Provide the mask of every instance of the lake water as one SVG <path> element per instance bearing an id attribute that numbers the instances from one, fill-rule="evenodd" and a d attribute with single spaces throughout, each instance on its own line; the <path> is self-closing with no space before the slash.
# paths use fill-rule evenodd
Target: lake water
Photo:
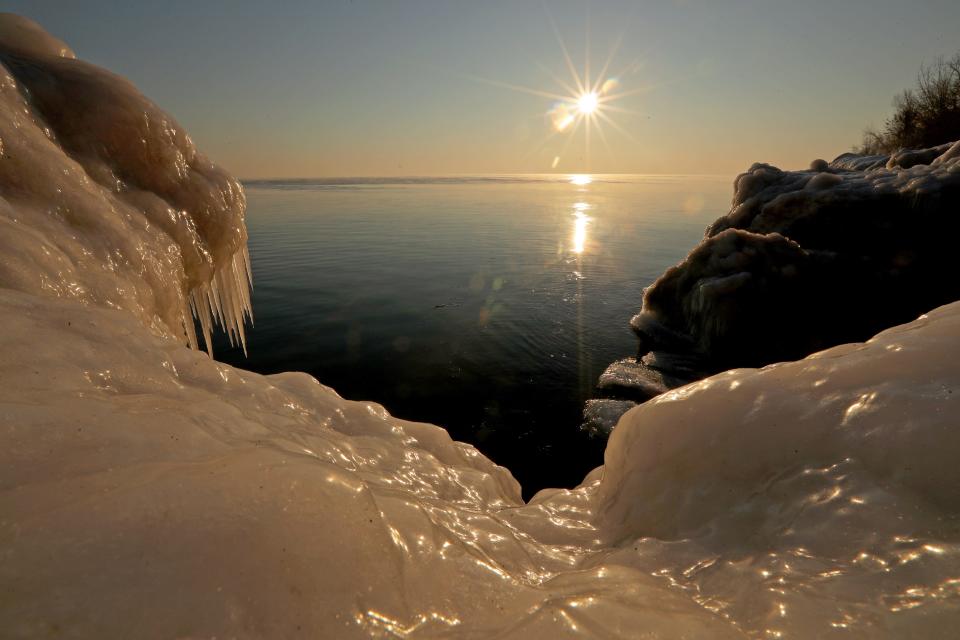
<path id="1" fill-rule="evenodd" d="M 312 374 L 347 398 L 380 402 L 395 416 L 444 425 L 454 438 L 472 443 L 519 478 L 527 495 L 544 486 L 571 486 L 602 461 L 603 444 L 579 431 L 582 405 L 606 365 L 637 350 L 627 322 L 639 308 L 642 290 L 701 240 L 705 226 L 727 211 L 732 191 L 730 177 L 612 176 L 505 176 L 468 178 L 265 181 L 247 182 L 249 243 L 254 277 L 253 302 L 256 325 L 248 334 L 249 357 L 221 342 L 214 345 L 219 360 L 264 374 L 298 369 Z"/>

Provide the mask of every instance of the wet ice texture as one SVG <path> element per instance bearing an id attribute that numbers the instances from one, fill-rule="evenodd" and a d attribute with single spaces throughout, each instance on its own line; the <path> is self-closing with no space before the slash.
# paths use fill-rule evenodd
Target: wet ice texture
<path id="1" fill-rule="evenodd" d="M 915 323 L 888 331 L 866 345 L 845 345 L 793 364 L 725 373 L 661 395 L 628 413 L 612 433 L 604 465 L 573 490 L 547 490 L 525 506 L 510 474 L 437 427 L 397 420 L 375 405 L 346 401 L 304 374 L 261 376 L 214 362 L 201 353 L 152 335 L 129 313 L 80 305 L 73 301 L 4 290 L 0 292 L 0 414 L 1 624 L 7 637 L 282 637 L 306 631 L 320 637 L 566 637 L 629 638 L 726 637 L 947 638 L 960 618 L 960 484 L 958 416 L 960 304 L 943 307 Z"/>
<path id="2" fill-rule="evenodd" d="M 197 344 L 191 310 L 199 318 L 208 342 L 214 320 L 224 326 L 232 339 L 244 343 L 243 319 L 250 316 L 249 271 L 244 220 L 245 198 L 238 182 L 197 152 L 187 132 L 122 78 L 76 58 L 71 50 L 31 21 L 4 13 L 0 17 L 0 286 L 72 299 L 88 304 L 128 310 L 158 334 L 175 335 L 196 348 Z"/>
<path id="3" fill-rule="evenodd" d="M 347 401 L 303 373 L 262 376 L 223 365 L 183 345 L 183 291 L 203 289 L 240 249 L 242 198 L 233 181 L 207 165 L 158 178 L 89 158 L 80 164 L 61 147 L 70 136 L 36 135 L 35 109 L 9 77 L 0 98 L 5 222 L 0 317 L 0 627 L 9 638 L 215 637 L 680 638 L 952 638 L 960 618 L 960 431 L 956 430 L 960 304 L 953 304 L 861 344 L 844 345 L 800 361 L 757 370 L 732 371 L 666 393 L 628 412 L 613 432 L 602 466 L 573 490 L 546 490 L 524 505 L 512 476 L 438 427 L 398 420 L 374 404 Z M 146 202 L 216 202 L 204 213 L 176 214 L 170 233 L 137 217 L 127 191 L 111 192 L 88 174 L 106 166 L 128 185 L 135 175 Z M 22 73 L 54 93 L 68 75 L 55 61 L 41 61 Z M 117 79 L 117 97 L 102 87 L 99 110 L 131 103 L 132 88 Z M 0 22 L 6 70 L 17 24 L 4 17 Z M 68 51 L 62 44 L 31 36 L 30 46 Z M 172 236 L 197 239 L 194 259 Z M 157 260 L 177 277 L 150 275 Z M 210 229 L 236 224 L 221 240 Z M 172 179 L 187 193 L 167 193 Z M 90 68 L 90 78 L 114 78 Z"/>
<path id="4" fill-rule="evenodd" d="M 907 321 L 930 308 L 960 298 L 960 284 L 954 258 L 960 220 L 960 146 L 960 142 L 923 150 L 904 150 L 888 157 L 844 154 L 831 163 L 816 160 L 808 171 L 785 171 L 759 163 L 736 179 L 732 210 L 708 228 L 705 240 L 680 264 L 668 270 L 645 292 L 642 311 L 631 321 L 642 342 L 641 349 L 693 355 L 708 361 L 710 371 L 794 359 L 835 344 L 867 338 L 883 328 Z"/>

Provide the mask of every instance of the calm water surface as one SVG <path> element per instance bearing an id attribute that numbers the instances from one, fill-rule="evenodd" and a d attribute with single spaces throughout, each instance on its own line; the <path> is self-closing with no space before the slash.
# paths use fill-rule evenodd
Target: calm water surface
<path id="1" fill-rule="evenodd" d="M 399 180 L 369 179 L 247 182 L 255 323 L 248 336 L 249 358 L 224 344 L 215 345 L 220 360 L 259 372 L 306 371 L 350 399 L 377 401 L 398 417 L 443 425 L 454 438 L 470 442 L 520 479 L 526 495 L 545 486 L 571 486 L 602 461 L 603 444 L 579 432 L 581 407 L 607 363 L 636 351 L 628 320 L 639 308 L 642 289 L 699 242 L 705 226 L 727 211 L 732 190 L 730 178 L 639 176 L 593 176 L 592 182 L 563 175 Z"/>

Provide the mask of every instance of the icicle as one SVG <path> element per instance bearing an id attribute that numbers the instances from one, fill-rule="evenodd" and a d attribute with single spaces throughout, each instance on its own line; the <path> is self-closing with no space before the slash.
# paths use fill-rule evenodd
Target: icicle
<path id="1" fill-rule="evenodd" d="M 195 288 L 189 293 L 189 316 L 184 312 L 184 326 L 188 342 L 192 348 L 198 348 L 198 343 L 193 318 L 200 322 L 208 354 L 213 358 L 213 351 L 211 338 L 214 324 L 224 330 L 232 346 L 241 345 L 246 356 L 247 348 L 244 323 L 248 321 L 253 325 L 253 317 L 250 290 L 252 286 L 252 276 L 247 247 L 239 250 L 219 269 L 214 274 L 210 281 Z"/>

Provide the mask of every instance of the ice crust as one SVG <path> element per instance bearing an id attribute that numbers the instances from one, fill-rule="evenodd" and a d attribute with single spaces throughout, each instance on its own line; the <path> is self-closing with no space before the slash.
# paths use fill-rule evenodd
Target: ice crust
<path id="1" fill-rule="evenodd" d="M 464 638 L 949 638 L 960 620 L 960 435 L 958 419 L 960 303 L 951 304 L 860 344 L 842 345 L 796 362 L 724 373 L 661 395 L 625 413 L 609 440 L 604 463 L 574 489 L 545 490 L 525 505 L 513 476 L 438 427 L 395 419 L 375 404 L 347 401 L 304 373 L 263 376 L 223 365 L 187 345 L 187 305 L 245 288 L 243 197 L 237 183 L 197 155 L 183 132 L 121 79 L 71 59 L 67 47 L 21 19 L 3 15 L 0 30 L 4 81 L 0 99 L 2 221 L 0 287 L 0 624 L 4 637 L 137 638 L 429 637 Z M 106 114 L 115 122 L 166 122 L 155 144 L 138 135 L 113 138 L 108 124 L 67 127 Z M 228 324 L 240 319 L 243 301 L 234 297 L 223 313 Z M 799 250 L 773 239 L 770 252 Z M 108 173 L 127 185 L 108 189 Z"/>
<path id="2" fill-rule="evenodd" d="M 831 163 L 816 159 L 808 171 L 784 171 L 766 164 L 756 164 L 737 178 L 731 211 L 708 227 L 704 241 L 681 263 L 665 272 L 644 294 L 642 310 L 630 323 L 641 339 L 641 351 L 657 350 L 700 358 L 712 372 L 740 366 L 756 366 L 800 357 L 839 343 L 865 339 L 887 326 L 904 322 L 929 309 L 960 297 L 960 284 L 953 255 L 960 224 L 960 145 L 959 141 L 929 149 L 903 150 L 890 156 L 842 155 Z"/>
<path id="3" fill-rule="evenodd" d="M 588 399 L 584 405 L 582 429 L 594 436 L 607 437 L 616 426 L 620 418 L 628 411 L 638 405 L 636 401 L 601 398 L 602 399 Z"/>

